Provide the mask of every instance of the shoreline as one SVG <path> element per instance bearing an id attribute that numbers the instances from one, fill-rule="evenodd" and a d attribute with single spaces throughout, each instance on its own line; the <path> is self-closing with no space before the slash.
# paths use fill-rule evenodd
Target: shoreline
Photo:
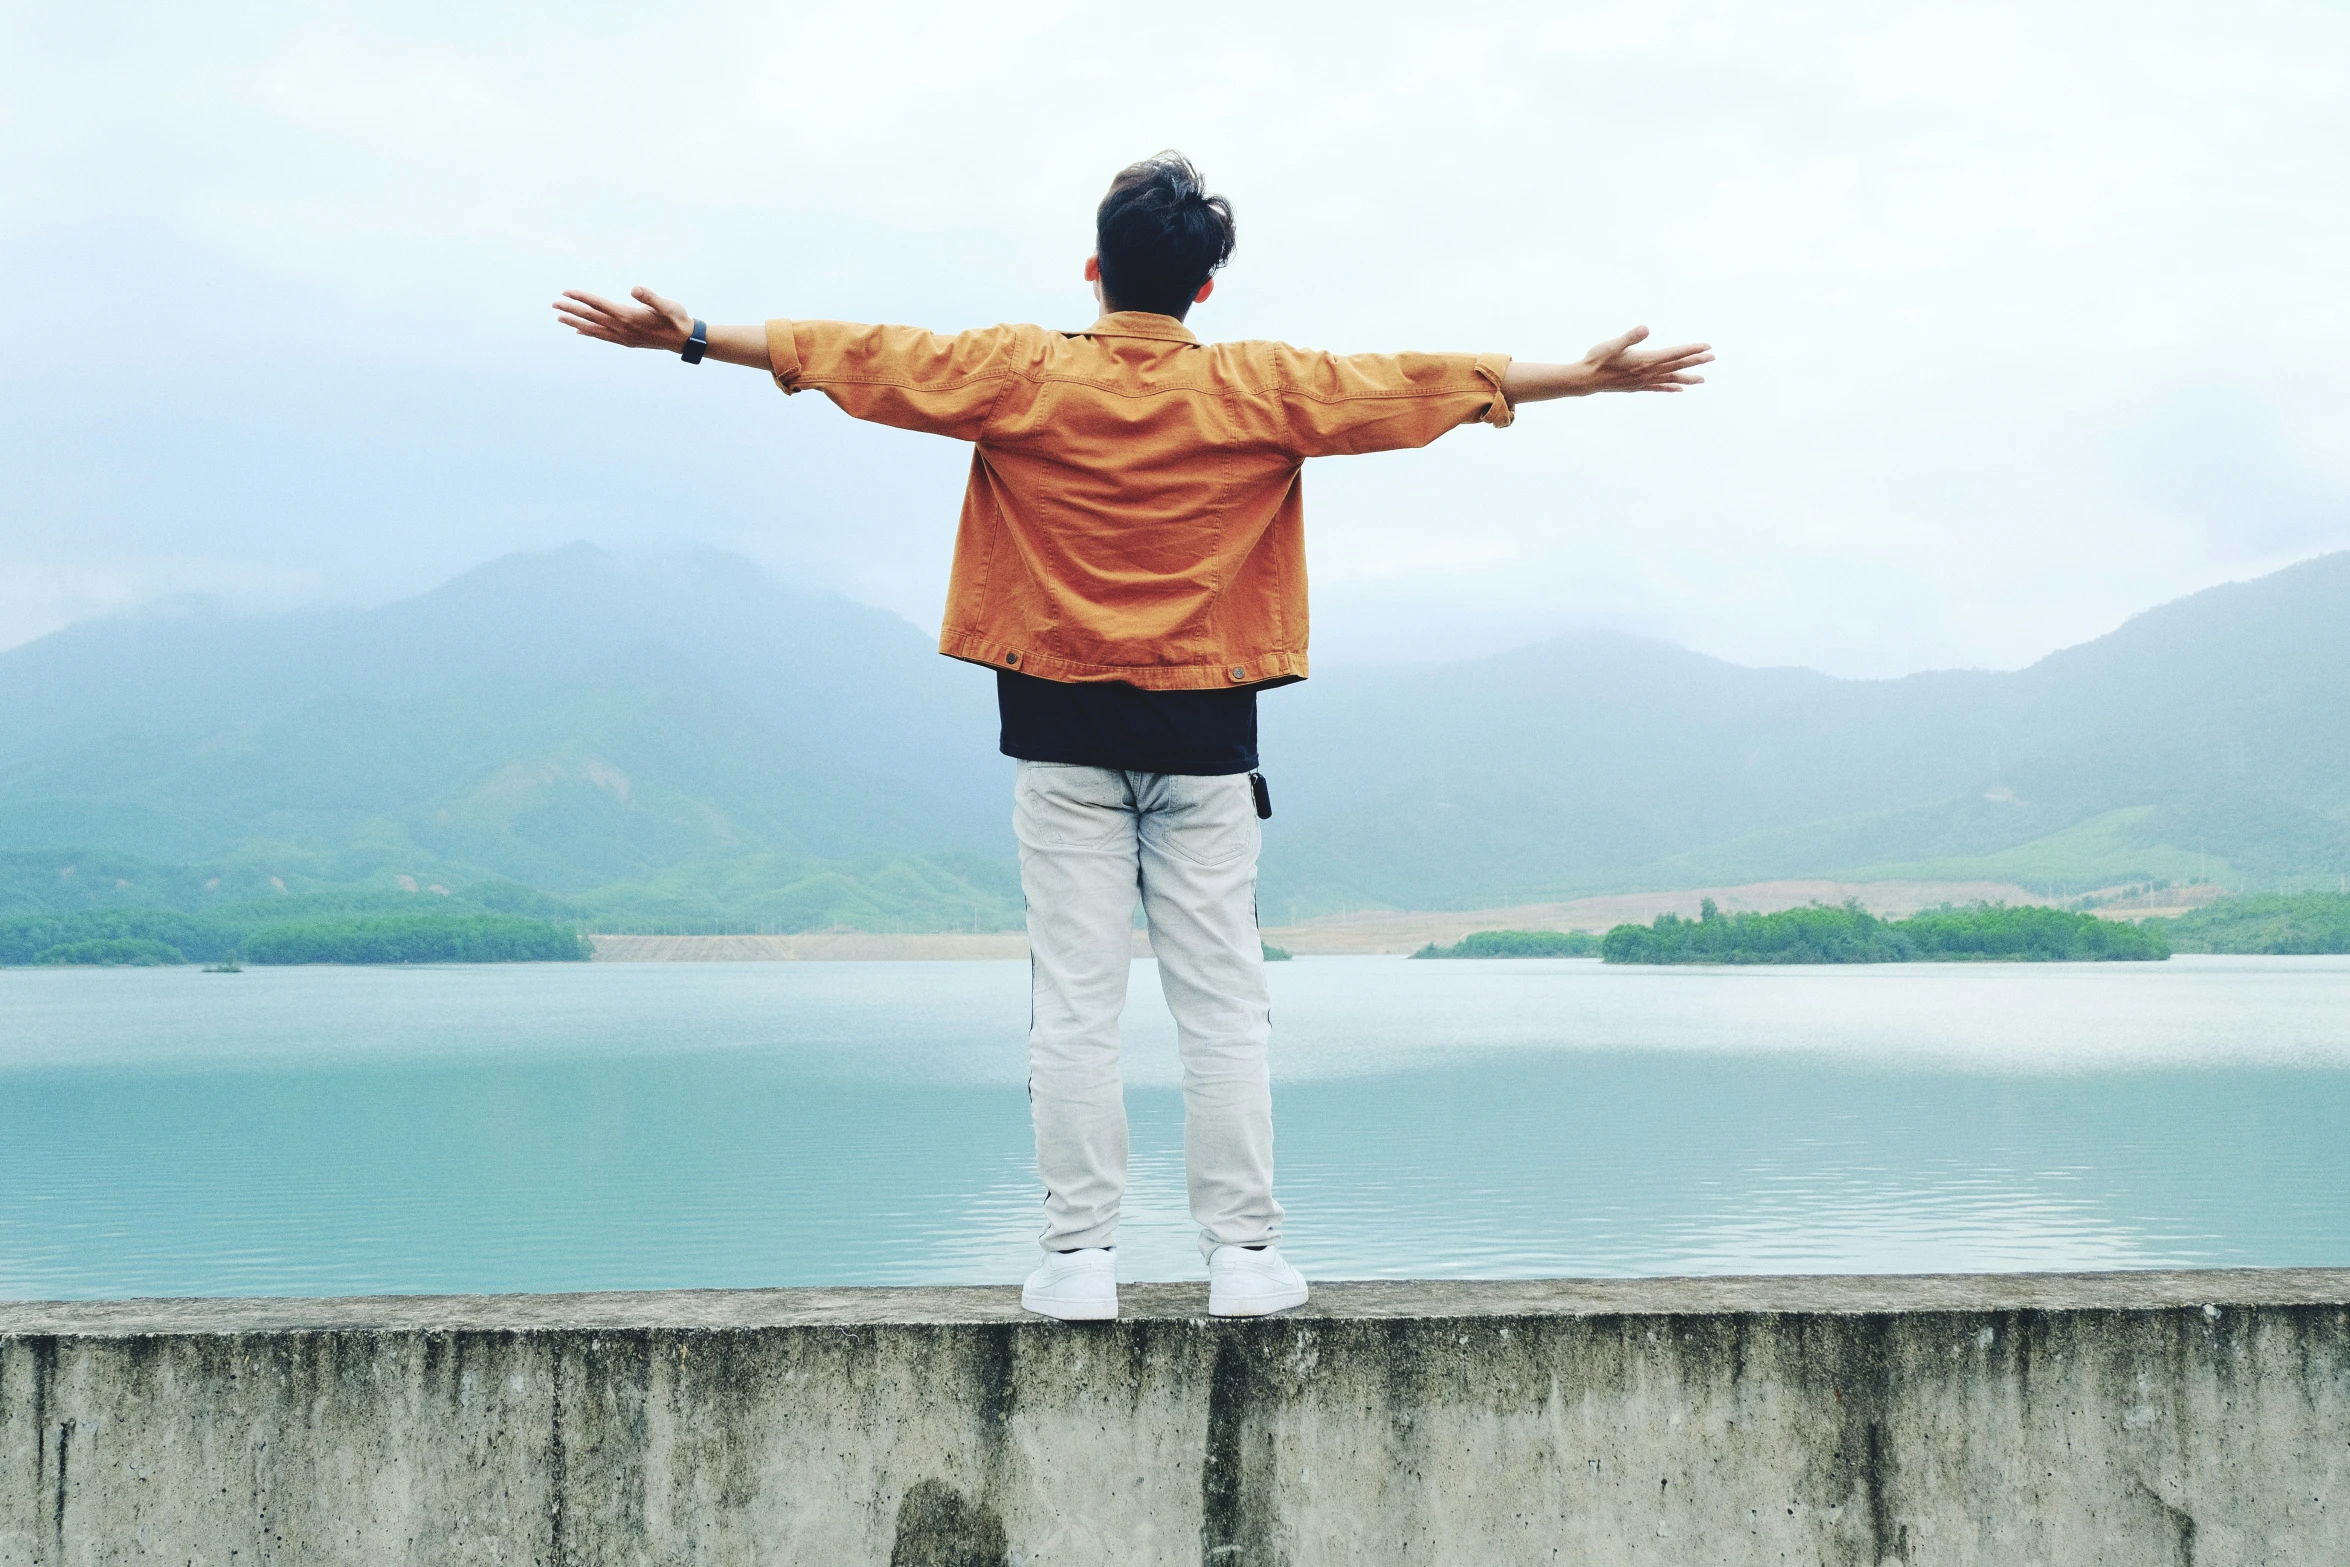
<path id="1" fill-rule="evenodd" d="M 1666 912 L 1694 918 L 1709 897 L 1726 913 L 1763 912 L 1856 899 L 1873 914 L 1899 919 L 1943 903 L 2002 902 L 2013 905 L 2048 905 L 2050 900 L 2017 883 L 1988 881 L 1893 881 L 1862 883 L 1820 879 L 1767 881 L 1729 886 L 1601 895 L 1578 899 L 1456 911 L 1367 911 L 1329 915 L 1263 928 L 1263 939 L 1298 956 L 1407 955 L 1430 942 L 1449 946 L 1474 931 L 1500 929 L 1583 931 L 1599 934 L 1622 923 L 1647 924 Z M 598 962 L 872 961 L 1015 960 L 1029 956 L 1025 932 L 878 933 L 823 931 L 789 935 L 668 935 L 588 934 Z M 2135 917 L 2184 913 L 2192 904 L 2173 908 L 2114 907 L 2113 914 Z M 1150 956 L 1146 933 L 1136 931 L 1134 955 Z"/>

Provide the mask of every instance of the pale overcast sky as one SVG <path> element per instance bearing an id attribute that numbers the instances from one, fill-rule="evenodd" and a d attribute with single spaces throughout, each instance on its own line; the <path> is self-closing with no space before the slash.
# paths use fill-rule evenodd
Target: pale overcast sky
<path id="1" fill-rule="evenodd" d="M 256 607 L 397 597 L 499 554 L 584 538 L 635 551 L 708 541 L 934 626 L 967 453 L 949 443 L 854 425 L 815 396 L 785 400 L 752 374 L 580 342 L 549 323 L 557 290 L 652 284 L 714 321 L 790 314 L 961 327 L 1003 319 L 1084 324 L 1091 207 L 1116 166 L 1167 145 L 1187 149 L 1238 209 L 1240 249 L 1195 328 L 1345 349 L 1449 348 L 1566 359 L 1630 323 L 1718 345 L 1712 383 L 1693 394 L 1531 406 L 1512 430 L 1463 429 L 1425 452 L 1315 463 L 1307 476 L 1318 654 L 1326 661 L 1477 653 L 1577 625 L 1648 631 L 1732 659 L 1877 675 L 1948 665 L 2016 666 L 2180 594 L 2350 544 L 2349 10 L 2337 4 L 1712 4 L 1166 7 L 857 4 L 833 5 L 9 5 L 0 10 L 0 264 L 14 324 L 0 353 L 0 646 L 155 597 L 197 592 Z"/>

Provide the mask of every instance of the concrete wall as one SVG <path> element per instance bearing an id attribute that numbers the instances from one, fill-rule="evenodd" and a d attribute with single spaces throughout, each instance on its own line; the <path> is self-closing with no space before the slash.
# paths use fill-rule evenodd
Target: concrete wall
<path id="1" fill-rule="evenodd" d="M 2350 1564 L 2350 1272 L 1322 1286 L 1305 1313 L 1243 1324 L 1206 1320 L 1198 1287 L 1129 1287 L 1124 1321 L 1073 1327 L 1020 1316 L 1008 1290 L 800 1291 L 488 1298 L 0 1305 L 0 1563 L 812 1563 L 901 1567 L 1099 1564 L 1547 1563 L 2322 1564 Z"/>

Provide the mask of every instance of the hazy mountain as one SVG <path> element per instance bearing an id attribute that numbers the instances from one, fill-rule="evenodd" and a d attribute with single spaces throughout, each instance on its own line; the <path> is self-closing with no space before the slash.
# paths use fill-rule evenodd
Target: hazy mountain
<path id="1" fill-rule="evenodd" d="M 2014 673 L 1939 672 L 1886 681 L 1838 681 L 1806 671 L 1746 669 L 1656 643 L 1615 636 L 1570 637 L 1489 659 L 1435 667 L 1331 673 L 1266 701 L 1267 752 L 1294 824 L 1268 856 L 1268 893 L 1301 905 L 1473 906 L 1517 896 L 1826 873 L 1996 874 L 2075 881 L 2192 875 L 2202 859 L 2267 879 L 2350 870 L 2350 552 L 2316 559 L 2256 582 L 2219 587 L 2138 616 L 2113 633 Z"/>
<path id="2" fill-rule="evenodd" d="M 400 873 L 447 882 L 497 876 L 568 894 L 693 863 L 761 853 L 827 861 L 897 853 L 1006 855 L 1006 763 L 995 755 L 987 676 L 938 658 L 918 630 L 879 610 L 783 588 L 741 558 L 713 552 L 639 565 L 577 547 L 497 561 L 418 598 L 379 609 L 242 619 L 197 611 L 88 623 L 0 656 L 0 850 L 105 849 L 161 862 L 214 862 L 329 882 Z"/>
<path id="3" fill-rule="evenodd" d="M 41 902 L 226 886 L 510 880 L 618 910 L 773 923 L 1014 920 L 1007 763 L 996 755 L 988 675 L 937 657 L 923 634 L 880 610 L 780 586 L 746 561 L 716 552 L 636 564 L 577 546 L 494 562 L 423 596 L 379 609 L 240 619 L 194 606 L 79 626 L 0 655 L 0 849 L 26 878 L 116 860 L 148 870 L 45 882 Z M 1640 638 L 1584 634 L 1473 662 L 1327 673 L 1264 698 L 1261 730 L 1278 812 L 1268 835 L 1264 904 L 1271 918 L 1347 905 L 1458 907 L 1623 887 L 1820 874 L 1997 875 L 2082 882 L 2193 875 L 2202 864 L 2265 881 L 2350 870 L 2350 553 L 2183 599 L 2017 673 L 1943 672 L 1881 682 L 1736 666 Z"/>
<path id="4" fill-rule="evenodd" d="M 838 597 L 787 589 L 743 557 L 711 549 L 634 562 L 579 543 L 560 550 L 498 559 L 417 597 L 376 609 L 235 618 L 197 603 L 170 604 L 145 614 L 84 622 L 0 655 L 0 767 L 124 732 L 180 733 L 264 720 L 328 697 L 427 698 L 486 680 L 528 680 L 620 665 L 646 648 L 671 648 L 722 694 L 812 746 L 858 755 L 861 766 L 921 770 L 970 753 L 955 741 L 992 732 L 985 676 L 938 659 L 928 637 L 892 614 Z M 878 710 L 890 715 L 880 734 L 854 734 Z"/>

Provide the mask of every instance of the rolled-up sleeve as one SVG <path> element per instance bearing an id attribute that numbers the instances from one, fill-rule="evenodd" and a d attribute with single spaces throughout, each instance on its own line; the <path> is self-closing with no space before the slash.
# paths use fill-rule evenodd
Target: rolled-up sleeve
<path id="1" fill-rule="evenodd" d="M 1465 423 L 1480 422 L 1506 428 L 1515 416 L 1502 387 L 1511 357 L 1499 354 L 1375 354 L 1339 355 L 1284 348 L 1276 354 L 1274 373 L 1294 447 L 1300 456 L 1355 454 L 1422 446 Z"/>
<path id="2" fill-rule="evenodd" d="M 1020 374 L 1024 356 L 1017 328 L 999 326 L 948 335 L 908 327 L 778 319 L 767 322 L 769 355 L 776 383 L 786 394 L 815 389 L 856 418 L 968 441 L 980 440 L 988 414 L 1007 382 Z"/>

